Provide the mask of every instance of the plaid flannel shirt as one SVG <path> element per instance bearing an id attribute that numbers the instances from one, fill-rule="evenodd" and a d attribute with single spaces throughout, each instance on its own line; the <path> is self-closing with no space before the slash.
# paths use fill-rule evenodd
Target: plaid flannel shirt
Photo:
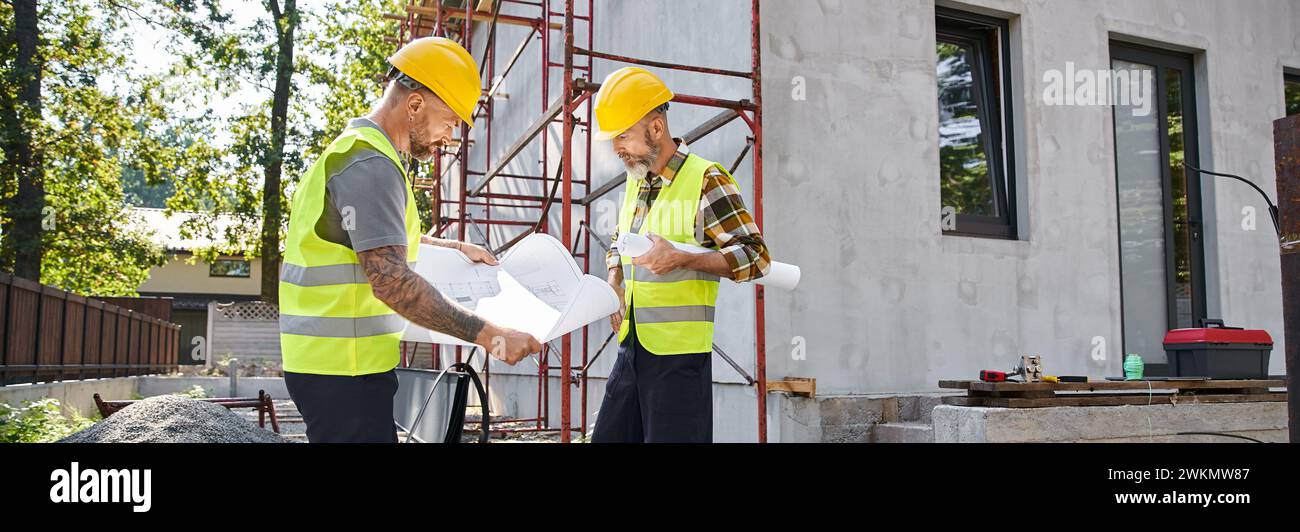
<path id="1" fill-rule="evenodd" d="M 762 235 L 745 205 L 739 189 L 734 180 L 713 166 L 705 172 L 696 222 L 696 238 L 707 247 L 723 254 L 731 268 L 730 278 L 736 282 L 752 281 L 766 275 L 770 269 L 770 257 Z M 631 226 L 634 233 L 639 230 L 651 206 L 662 189 L 670 184 L 690 153 L 689 147 L 683 140 L 674 138 L 679 148 L 659 175 L 651 173 L 639 182 L 636 208 Z M 612 247 L 607 254 L 607 269 L 621 267 L 619 251 Z M 616 241 L 619 235 L 616 229 L 612 239 Z"/>

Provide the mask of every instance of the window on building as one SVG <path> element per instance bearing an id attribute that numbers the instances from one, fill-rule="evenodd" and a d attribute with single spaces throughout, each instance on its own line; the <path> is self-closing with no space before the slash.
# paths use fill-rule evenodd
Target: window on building
<path id="1" fill-rule="evenodd" d="M 1284 77 L 1286 112 L 1286 116 L 1291 116 L 1300 114 L 1300 74 L 1287 73 Z"/>
<path id="2" fill-rule="evenodd" d="M 246 278 L 251 276 L 251 265 L 249 261 L 240 259 L 217 259 L 210 263 L 210 277 L 225 277 Z"/>
<path id="3" fill-rule="evenodd" d="M 1005 58 L 1009 47 L 1008 25 L 1005 20 L 940 8 L 936 17 L 936 70 L 938 94 L 940 175 L 942 226 L 945 233 L 1015 239 L 1016 233 L 1014 181 L 1011 149 L 1009 73 Z"/>

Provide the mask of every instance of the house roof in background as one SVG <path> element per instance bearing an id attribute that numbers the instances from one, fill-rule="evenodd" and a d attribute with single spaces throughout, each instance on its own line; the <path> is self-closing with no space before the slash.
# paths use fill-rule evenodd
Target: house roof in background
<path id="1" fill-rule="evenodd" d="M 168 216 L 163 209 L 136 207 L 131 207 L 129 215 L 137 226 L 152 232 L 151 241 L 170 251 L 178 251 L 191 252 L 195 249 L 211 247 L 225 241 L 205 238 L 199 235 L 188 238 L 181 237 L 181 224 L 206 214 L 190 212 L 175 212 Z M 239 222 L 234 215 L 222 214 L 217 216 L 216 224 L 219 235 Z"/>

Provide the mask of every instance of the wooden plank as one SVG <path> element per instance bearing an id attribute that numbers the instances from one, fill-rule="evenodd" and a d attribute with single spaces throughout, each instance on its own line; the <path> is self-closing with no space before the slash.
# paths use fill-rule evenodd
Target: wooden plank
<path id="1" fill-rule="evenodd" d="M 39 325 L 38 333 L 40 337 L 38 342 L 37 365 L 41 366 L 35 376 L 37 381 L 46 382 L 58 380 L 60 373 L 64 328 L 64 315 L 67 293 L 54 287 L 42 286 L 40 290 L 41 299 Z"/>
<path id="2" fill-rule="evenodd" d="M 497 23 L 520 26 L 535 27 L 535 20 L 523 17 L 504 15 L 500 15 Z M 434 7 L 408 5 L 404 7 L 407 12 L 430 17 L 436 18 L 438 10 Z M 463 9 L 443 8 L 443 18 L 450 20 L 462 20 L 466 17 Z M 491 22 L 493 18 L 492 13 L 474 12 L 471 19 L 476 22 Z M 563 29 L 563 23 L 551 22 L 548 27 L 557 30 Z"/>
<path id="3" fill-rule="evenodd" d="M 171 321 L 173 306 L 173 297 L 99 297 L 101 301 L 166 321 Z"/>
<path id="4" fill-rule="evenodd" d="M 7 337 L 9 333 L 7 325 L 8 323 L 9 293 L 11 289 L 12 275 L 0 271 L 0 387 L 4 386 L 7 382 L 7 372 L 5 367 L 8 363 L 9 343 Z"/>
<path id="5" fill-rule="evenodd" d="M 1074 407 L 1101 406 L 1191 404 L 1210 403 L 1280 402 L 1286 400 L 1287 394 L 1278 392 L 1266 394 L 1179 395 L 1175 394 L 1156 394 L 1152 395 L 1138 394 L 1104 395 L 1099 394 L 1060 396 L 1053 398 L 975 397 L 943 397 L 942 402 L 946 405 L 976 407 L 1015 408 Z"/>
<path id="6" fill-rule="evenodd" d="M 995 391 L 1093 391 L 1152 390 L 1184 390 L 1264 388 L 1285 387 L 1285 381 L 1281 379 L 1244 379 L 1242 380 L 1185 380 L 1147 381 L 1098 381 L 1083 383 L 1054 383 L 1046 382 L 1026 383 L 1010 382 L 994 383 L 979 381 L 940 381 L 940 388 L 961 389 L 990 392 Z"/>
<path id="7" fill-rule="evenodd" d="M 767 383 L 767 388 L 768 392 L 786 392 L 801 396 L 815 397 L 816 387 L 816 382 L 815 378 L 792 377 L 788 377 L 782 380 L 772 381 L 770 379 Z"/>
<path id="8" fill-rule="evenodd" d="M 36 342 L 39 327 L 38 310 L 41 286 L 27 279 L 12 277 L 7 312 L 6 365 L 32 365 L 37 363 Z M 16 383 L 30 382 L 34 375 L 34 370 L 6 370 L 4 385 Z"/>
<path id="9" fill-rule="evenodd" d="M 1056 392 L 1051 390 L 994 390 L 990 391 L 972 390 L 968 390 L 968 396 L 975 397 L 1012 397 L 1035 398 L 1048 398 L 1056 396 Z"/>
<path id="10" fill-rule="evenodd" d="M 66 365 L 77 365 L 84 364 L 85 342 L 85 314 L 87 298 L 69 293 L 66 303 L 63 335 L 64 341 L 61 356 L 62 363 Z M 60 379 L 79 379 L 83 378 L 80 370 L 69 368 Z"/>
<path id="11" fill-rule="evenodd" d="M 95 365 L 102 365 L 107 364 L 107 353 L 111 352 L 112 346 L 111 341 L 112 325 L 107 323 L 112 318 L 106 318 L 105 309 L 105 304 L 101 301 L 93 299 L 87 299 L 87 326 L 88 350 L 86 359 L 88 364 Z M 110 374 L 103 369 L 97 368 L 88 373 L 82 373 L 88 378 L 101 378 Z"/>

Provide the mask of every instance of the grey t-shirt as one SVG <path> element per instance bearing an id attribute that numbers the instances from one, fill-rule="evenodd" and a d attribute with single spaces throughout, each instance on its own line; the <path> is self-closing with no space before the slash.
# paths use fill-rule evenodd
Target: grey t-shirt
<path id="1" fill-rule="evenodd" d="M 399 168 L 383 152 L 358 142 L 350 152 L 332 155 L 326 162 L 327 196 L 325 211 L 317 223 L 316 232 L 323 239 L 343 245 L 359 252 L 386 246 L 407 244 L 405 216 L 407 199 L 406 182 Z M 388 135 L 372 121 L 364 118 L 356 118 L 349 123 L 349 127 L 372 127 Z"/>

